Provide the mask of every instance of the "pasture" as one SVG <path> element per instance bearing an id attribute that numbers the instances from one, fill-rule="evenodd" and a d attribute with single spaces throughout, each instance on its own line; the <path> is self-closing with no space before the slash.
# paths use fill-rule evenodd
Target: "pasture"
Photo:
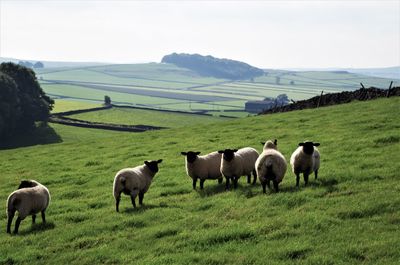
<path id="1" fill-rule="evenodd" d="M 30 146 L 27 138 L 26 145 L 0 151 L 2 175 L 0 179 L 0 200 L 5 203 L 8 195 L 25 178 L 38 180 L 49 188 L 52 200 L 47 212 L 47 225 L 32 225 L 29 217 L 22 222 L 19 235 L 6 235 L 6 212 L 0 211 L 2 234 L 0 238 L 0 264 L 187 264 L 397 264 L 400 259 L 400 204 L 399 163 L 400 159 L 399 110 L 400 99 L 395 97 L 322 108 L 239 119 L 143 133 L 128 133 L 79 128 L 50 124 L 51 130 L 40 131 L 43 142 Z M 196 150 L 205 153 L 219 149 L 251 146 L 261 150 L 261 140 L 278 138 L 279 148 L 288 161 L 298 142 L 308 139 L 320 142 L 321 167 L 318 181 L 311 178 L 309 186 L 305 188 L 302 181 L 299 191 L 295 187 L 295 177 L 289 170 L 280 186 L 282 192 L 263 194 L 259 182 L 254 187 L 241 178 L 237 190 L 226 192 L 223 184 L 206 180 L 204 190 L 192 190 L 191 180 L 186 175 L 181 151 Z M 116 213 L 112 190 L 113 177 L 119 169 L 139 165 L 143 160 L 164 159 L 144 200 L 144 206 L 133 210 L 128 196 L 122 196 L 120 213 Z"/>
<path id="2" fill-rule="evenodd" d="M 266 75 L 249 80 L 232 80 L 203 77 L 190 70 L 170 64 L 156 63 L 146 63 L 148 64 L 110 65 L 74 68 L 47 68 L 35 70 L 45 92 L 56 98 L 65 98 L 71 100 L 88 100 L 101 103 L 105 95 L 110 96 L 114 104 L 127 104 L 159 109 L 194 111 L 199 110 L 211 112 L 230 110 L 236 110 L 236 116 L 246 116 L 244 112 L 240 113 L 244 108 L 245 102 L 249 100 L 261 100 L 267 97 L 275 97 L 280 94 L 287 94 L 289 98 L 296 101 L 309 98 L 320 94 L 322 90 L 326 93 L 333 93 L 348 90 L 355 90 L 360 88 L 360 81 L 367 87 L 373 86 L 387 89 L 390 83 L 391 79 L 380 78 L 338 71 L 308 71 L 300 72 L 268 69 Z M 400 85 L 400 80 L 396 79 L 392 85 L 396 86 Z"/>

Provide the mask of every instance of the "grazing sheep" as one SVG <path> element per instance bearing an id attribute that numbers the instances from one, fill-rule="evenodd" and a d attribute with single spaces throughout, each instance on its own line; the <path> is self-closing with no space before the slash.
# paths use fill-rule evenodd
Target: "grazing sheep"
<path id="1" fill-rule="evenodd" d="M 320 146 L 320 143 L 315 143 L 307 141 L 303 143 L 299 143 L 299 146 L 293 153 L 290 160 L 290 165 L 291 163 L 293 173 L 296 175 L 296 186 L 299 187 L 300 173 L 303 173 L 304 181 L 307 186 L 309 175 L 314 171 L 316 180 L 318 176 L 318 172 L 320 164 L 320 154 L 316 146 Z"/>
<path id="2" fill-rule="evenodd" d="M 153 178 L 159 169 L 157 165 L 163 161 L 160 159 L 156 161 L 145 161 L 144 165 L 138 166 L 134 168 L 126 168 L 119 171 L 115 176 L 113 186 L 113 191 L 114 197 L 116 201 L 116 211 L 119 212 L 119 205 L 122 191 L 125 195 L 130 195 L 132 204 L 135 209 L 136 207 L 135 199 L 138 194 L 139 196 L 139 204 L 142 205 L 143 203 L 144 194 L 146 193 L 149 188 Z"/>
<path id="3" fill-rule="evenodd" d="M 226 189 L 229 189 L 229 182 L 231 178 L 235 188 L 237 188 L 237 183 L 239 178 L 244 175 L 247 175 L 247 182 L 250 183 L 251 181 L 251 173 L 253 173 L 254 179 L 253 184 L 255 184 L 257 179 L 255 168 L 255 162 L 260 154 L 253 148 L 249 147 L 238 149 L 227 149 L 218 151 L 218 153 L 223 154 L 221 161 L 221 173 L 225 176 L 226 180 Z"/>
<path id="4" fill-rule="evenodd" d="M 23 180 L 16 191 L 12 192 L 9 196 L 7 200 L 7 212 L 8 218 L 7 229 L 7 233 L 11 233 L 11 224 L 14 217 L 16 211 L 18 211 L 18 217 L 15 224 L 15 228 L 14 233 L 17 234 L 21 221 L 25 219 L 28 215 L 32 215 L 32 223 L 35 223 L 36 215 L 37 213 L 41 212 L 42 220 L 45 224 L 45 212 L 50 202 L 50 194 L 48 190 L 45 186 L 34 180 Z"/>
<path id="5" fill-rule="evenodd" d="M 206 179 L 218 179 L 218 183 L 222 183 L 223 179 L 220 170 L 221 159 L 222 155 L 217 152 L 213 152 L 203 156 L 199 156 L 200 152 L 187 151 L 189 152 L 181 152 L 182 155 L 186 156 L 185 162 L 187 175 L 193 179 L 193 190 L 196 186 L 197 179 L 200 179 L 200 189 L 203 189 L 203 186 Z"/>
<path id="6" fill-rule="evenodd" d="M 266 193 L 266 186 L 270 187 L 270 181 L 272 181 L 276 192 L 279 192 L 279 188 L 278 185 L 282 180 L 285 174 L 287 169 L 287 165 L 286 161 L 284 157 L 277 149 L 277 140 L 273 141 L 267 141 L 264 145 L 264 149 L 258 158 L 255 164 L 257 175 L 262 185 L 263 189 L 263 193 Z"/>

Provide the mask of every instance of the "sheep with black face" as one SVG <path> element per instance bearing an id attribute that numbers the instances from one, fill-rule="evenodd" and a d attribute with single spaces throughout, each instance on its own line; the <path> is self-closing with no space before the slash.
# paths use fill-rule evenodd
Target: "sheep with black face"
<path id="1" fill-rule="evenodd" d="M 22 220 L 24 220 L 28 215 L 32 215 L 32 223 L 35 223 L 36 215 L 37 213 L 41 212 L 42 220 L 44 224 L 46 222 L 45 217 L 45 212 L 50 202 L 50 194 L 48 190 L 45 186 L 34 180 L 22 180 L 17 190 L 10 194 L 7 200 L 7 214 L 8 218 L 7 229 L 7 233 L 11 233 L 11 224 L 14 217 L 16 211 L 18 211 L 18 217 L 16 221 L 15 226 L 14 233 L 18 233 L 19 226 Z"/>
<path id="2" fill-rule="evenodd" d="M 280 190 L 278 185 L 283 179 L 287 169 L 287 165 L 286 160 L 282 154 L 277 150 L 277 141 L 275 138 L 274 142 L 270 141 L 270 140 L 265 143 L 263 143 L 264 147 L 263 151 L 258 158 L 255 164 L 256 172 L 257 170 L 257 175 L 262 185 L 263 189 L 263 193 L 266 193 L 266 186 L 270 187 L 271 180 L 277 193 Z"/>
<path id="3" fill-rule="evenodd" d="M 199 156 L 200 152 L 194 151 L 190 151 L 186 152 L 182 152 L 180 153 L 186 157 L 185 161 L 186 171 L 188 176 L 192 178 L 193 182 L 193 189 L 196 189 L 196 183 L 198 178 L 200 181 L 200 189 L 203 189 L 204 183 L 206 179 L 211 179 L 213 180 L 218 179 L 218 183 L 222 183 L 223 179 L 220 171 L 220 167 L 221 159 L 222 155 L 217 152 L 212 152 L 206 155 Z"/>
<path id="4" fill-rule="evenodd" d="M 319 151 L 316 147 L 320 145 L 320 143 L 316 143 L 309 141 L 305 142 L 301 142 L 298 147 L 291 156 L 290 161 L 293 173 L 296 175 L 296 186 L 299 187 L 300 174 L 303 173 L 304 181 L 306 186 L 308 183 L 309 175 L 314 172 L 316 180 L 318 176 L 318 172 L 320 165 L 320 155 Z"/>
<path id="5" fill-rule="evenodd" d="M 248 147 L 238 149 L 227 149 L 218 151 L 218 153 L 222 154 L 221 165 L 220 169 L 222 174 L 226 177 L 226 189 L 229 189 L 230 181 L 231 179 L 234 185 L 234 188 L 237 188 L 238 179 L 242 176 L 247 175 L 247 182 L 250 183 L 252 172 L 254 177 L 253 184 L 255 184 L 257 179 L 255 168 L 255 163 L 259 155 L 259 153 L 254 148 Z"/>
<path id="6" fill-rule="evenodd" d="M 113 194 L 116 201 L 116 211 L 119 212 L 119 205 L 122 192 L 123 193 L 130 196 L 133 207 L 136 208 L 135 200 L 137 195 L 139 195 L 139 204 L 142 205 L 143 203 L 144 194 L 147 192 L 153 179 L 155 175 L 159 170 L 158 165 L 163 161 L 160 159 L 156 161 L 145 161 L 143 165 L 132 168 L 126 168 L 119 171 L 117 173 L 115 176 L 113 186 Z"/>

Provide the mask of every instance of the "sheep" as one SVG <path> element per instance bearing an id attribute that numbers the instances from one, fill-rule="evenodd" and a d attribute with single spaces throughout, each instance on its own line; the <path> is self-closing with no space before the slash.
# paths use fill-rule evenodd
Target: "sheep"
<path id="1" fill-rule="evenodd" d="M 116 201 L 116 211 L 119 212 L 119 205 L 122 191 L 126 195 L 130 195 L 132 204 L 135 209 L 136 207 L 135 199 L 138 194 L 139 196 L 139 204 L 142 205 L 143 201 L 144 195 L 148 190 L 152 181 L 152 180 L 159 169 L 158 166 L 162 161 L 162 159 L 155 161 L 144 161 L 144 165 L 139 166 L 132 168 L 126 168 L 121 170 L 117 172 L 114 179 L 113 188 L 113 194 Z"/>
<path id="2" fill-rule="evenodd" d="M 218 183 L 222 183 L 223 179 L 220 170 L 221 159 L 222 155 L 217 152 L 212 152 L 206 155 L 199 156 L 200 152 L 187 151 L 189 152 L 181 152 L 182 155 L 186 156 L 185 163 L 187 175 L 193 179 L 193 189 L 196 189 L 196 185 L 197 179 L 200 179 L 200 189 L 203 189 L 204 183 L 206 179 L 218 179 Z"/>
<path id="3" fill-rule="evenodd" d="M 277 140 L 275 139 L 273 143 L 271 140 L 269 140 L 266 142 L 261 142 L 261 143 L 263 146 L 263 150 L 270 149 L 272 148 L 273 149 L 277 150 Z"/>
<path id="4" fill-rule="evenodd" d="M 7 203 L 7 214 L 8 218 L 7 229 L 7 233 L 11 233 L 11 224 L 14 217 L 16 211 L 18 211 L 18 217 L 16 221 L 15 226 L 14 233 L 17 234 L 21 221 L 25 219 L 28 215 L 32 215 L 32 223 L 35 223 L 37 213 L 41 212 L 42 222 L 46 224 L 45 216 L 45 212 L 50 202 L 50 194 L 48 190 L 45 186 L 34 180 L 22 180 L 17 190 L 13 192 L 8 196 Z"/>
<path id="5" fill-rule="evenodd" d="M 239 178 L 244 175 L 247 175 L 247 182 L 250 183 L 251 181 L 251 173 L 253 173 L 254 179 L 253 184 L 255 184 L 257 179 L 255 168 L 255 162 L 260 154 L 253 148 L 249 147 L 238 149 L 227 149 L 218 151 L 218 153 L 223 154 L 221 161 L 221 165 L 220 169 L 222 174 L 226 177 L 226 189 L 229 190 L 229 182 L 231 178 L 235 189 L 237 188 L 237 183 Z"/>
<path id="6" fill-rule="evenodd" d="M 299 187 L 300 173 L 303 173 L 304 180 L 306 186 L 308 183 L 308 178 L 311 173 L 314 172 L 316 180 L 318 176 L 318 172 L 320 164 L 320 154 L 316 146 L 320 146 L 320 143 L 315 143 L 308 141 L 304 142 L 300 142 L 298 147 L 291 156 L 290 161 L 293 173 L 296 175 L 296 186 Z"/>
<path id="7" fill-rule="evenodd" d="M 287 163 L 285 158 L 277 149 L 277 141 L 275 138 L 274 142 L 268 141 L 265 143 L 261 143 L 264 145 L 264 149 L 258 158 L 255 164 L 257 175 L 262 185 L 263 193 L 266 193 L 266 186 L 270 187 L 270 181 L 272 180 L 276 192 L 279 192 L 279 188 L 278 185 L 283 179 L 287 169 Z"/>

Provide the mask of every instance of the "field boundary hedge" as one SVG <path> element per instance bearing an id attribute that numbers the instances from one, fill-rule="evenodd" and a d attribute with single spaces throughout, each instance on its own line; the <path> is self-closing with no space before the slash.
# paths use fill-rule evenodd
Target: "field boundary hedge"
<path id="1" fill-rule="evenodd" d="M 316 108 L 326 106 L 336 105 L 341 104 L 348 103 L 355 100 L 363 101 L 370 100 L 382 97 L 400 96 L 400 87 L 396 87 L 387 89 L 381 89 L 373 87 L 368 88 L 361 88 L 355 91 L 347 91 L 336 93 L 322 94 L 309 99 L 305 100 L 298 101 L 288 105 L 282 106 L 277 106 L 268 110 L 263 111 L 258 115 L 298 110 Z"/>

